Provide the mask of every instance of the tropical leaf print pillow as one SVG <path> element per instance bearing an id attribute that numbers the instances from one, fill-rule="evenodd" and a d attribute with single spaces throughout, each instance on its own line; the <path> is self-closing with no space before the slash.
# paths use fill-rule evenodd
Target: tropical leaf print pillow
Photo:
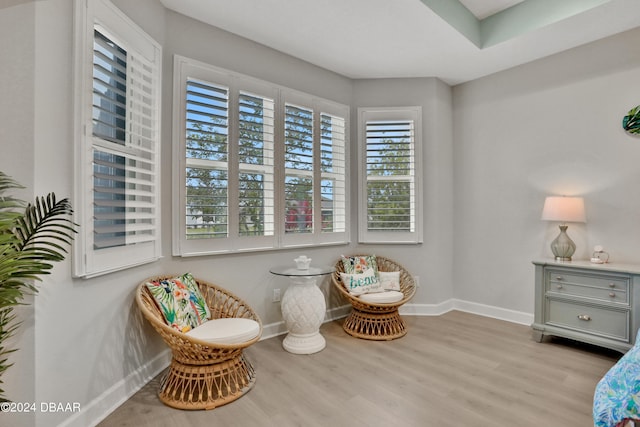
<path id="1" fill-rule="evenodd" d="M 378 273 L 378 268 L 375 255 L 366 255 L 364 256 L 353 256 L 349 257 L 341 256 L 342 260 L 344 272 L 350 274 L 362 274 L 370 268 L 373 269 L 374 274 L 377 275 Z"/>
<path id="2" fill-rule="evenodd" d="M 192 329 L 201 324 L 210 318 L 210 312 L 205 300 L 200 291 L 195 280 L 190 273 L 187 273 L 172 279 L 168 279 L 151 282 L 147 282 L 146 285 L 163 315 L 167 324 L 178 331 L 187 332 Z"/>
<path id="3" fill-rule="evenodd" d="M 204 297 L 201 292 L 199 287 L 196 281 L 190 273 L 186 273 L 179 277 L 175 279 L 180 281 L 186 285 L 190 292 L 190 299 L 195 305 L 196 310 L 200 319 L 201 323 L 205 322 L 211 318 L 211 313 L 209 308 Z"/>

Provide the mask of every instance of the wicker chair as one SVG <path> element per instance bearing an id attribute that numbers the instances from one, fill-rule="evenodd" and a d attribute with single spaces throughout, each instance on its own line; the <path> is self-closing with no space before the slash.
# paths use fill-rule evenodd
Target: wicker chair
<path id="1" fill-rule="evenodd" d="M 413 278 L 404 267 L 394 261 L 380 256 L 376 256 L 378 271 L 400 271 L 400 291 L 405 295 L 400 301 L 393 303 L 374 303 L 366 302 L 348 292 L 341 280 L 340 272 L 345 272 L 341 259 L 335 265 L 335 271 L 332 275 L 332 281 L 335 287 L 352 305 L 352 310 L 343 323 L 343 328 L 346 332 L 354 337 L 371 340 L 394 340 L 407 334 L 406 324 L 399 314 L 398 309 L 415 295 L 416 286 Z"/>
<path id="2" fill-rule="evenodd" d="M 238 344 L 215 344 L 188 336 L 172 328 L 166 324 L 163 317 L 145 283 L 174 277 L 176 276 L 158 276 L 143 281 L 137 288 L 136 301 L 144 316 L 161 336 L 172 351 L 172 360 L 168 371 L 162 380 L 159 393 L 160 400 L 167 405 L 175 408 L 192 410 L 201 409 L 212 409 L 236 400 L 252 388 L 255 382 L 255 370 L 243 354 L 243 350 L 258 341 L 262 333 L 262 324 L 258 316 L 244 301 L 222 288 L 199 279 L 195 279 L 211 311 L 211 318 L 246 318 L 254 320 L 259 323 L 260 329 L 259 334 L 251 340 Z"/>

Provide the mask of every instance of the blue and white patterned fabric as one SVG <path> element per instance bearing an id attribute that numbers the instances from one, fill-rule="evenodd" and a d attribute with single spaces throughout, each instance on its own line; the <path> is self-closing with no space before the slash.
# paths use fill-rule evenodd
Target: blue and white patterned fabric
<path id="1" fill-rule="evenodd" d="M 597 384 L 594 396 L 593 417 L 595 427 L 612 427 L 621 426 L 628 420 L 640 420 L 640 330 L 636 337 L 636 343 L 605 375 Z"/>

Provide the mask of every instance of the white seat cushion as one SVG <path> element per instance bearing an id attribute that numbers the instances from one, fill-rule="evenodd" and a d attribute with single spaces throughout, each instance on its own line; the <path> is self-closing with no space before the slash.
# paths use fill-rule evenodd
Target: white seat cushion
<path id="1" fill-rule="evenodd" d="M 370 303 L 394 303 L 402 300 L 404 296 L 403 292 L 395 291 L 387 291 L 385 292 L 369 293 L 358 296 L 360 300 Z"/>
<path id="2" fill-rule="evenodd" d="M 246 342 L 251 340 L 259 334 L 260 328 L 259 323 L 251 319 L 239 318 L 223 318 L 209 320 L 202 324 L 187 332 L 186 335 L 198 339 L 213 343 L 226 344 L 237 344 Z"/>

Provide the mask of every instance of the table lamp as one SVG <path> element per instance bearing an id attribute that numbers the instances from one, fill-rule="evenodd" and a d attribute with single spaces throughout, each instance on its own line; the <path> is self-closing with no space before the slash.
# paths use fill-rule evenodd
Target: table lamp
<path id="1" fill-rule="evenodd" d="M 584 205 L 584 201 L 582 197 L 551 196 L 546 198 L 542 214 L 542 220 L 561 222 L 560 229 L 560 234 L 551 242 L 551 249 L 556 261 L 571 261 L 571 258 L 575 251 L 575 244 L 569 237 L 566 232 L 567 228 L 566 222 L 579 222 L 586 223 L 586 219 Z"/>

